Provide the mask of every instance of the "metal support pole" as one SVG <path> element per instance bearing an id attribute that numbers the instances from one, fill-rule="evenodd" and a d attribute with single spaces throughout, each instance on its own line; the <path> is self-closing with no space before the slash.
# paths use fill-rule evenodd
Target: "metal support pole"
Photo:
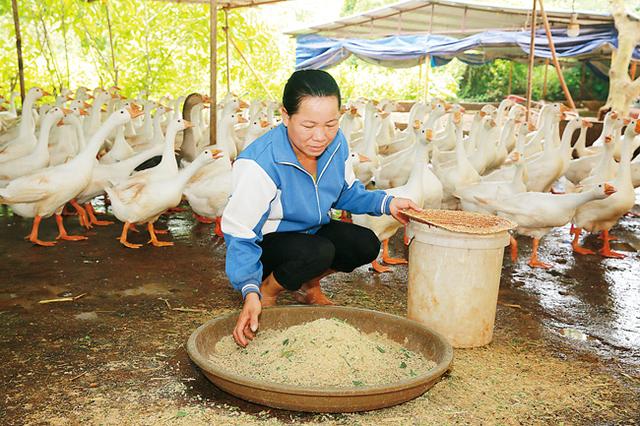
<path id="1" fill-rule="evenodd" d="M 510 61 L 508 82 L 508 86 L 507 95 L 508 95 L 512 94 L 512 90 L 513 70 L 513 61 Z"/>
<path id="2" fill-rule="evenodd" d="M 210 95 L 211 99 L 210 118 L 210 144 L 212 145 L 216 144 L 217 122 L 217 51 L 217 0 L 210 0 Z"/>
<path id="3" fill-rule="evenodd" d="M 551 53 L 553 62 L 557 72 L 560 83 L 570 108 L 575 111 L 576 107 L 567 86 L 565 81 L 563 75 L 559 62 L 557 58 L 555 47 L 552 36 L 549 23 L 544 8 L 542 0 L 538 0 L 540 5 L 540 10 Z"/>
<path id="4" fill-rule="evenodd" d="M 544 78 L 543 85 L 543 89 L 542 100 L 546 99 L 547 95 L 547 88 L 548 76 L 549 58 L 545 59 Z"/>
<path id="5" fill-rule="evenodd" d="M 426 103 L 429 99 L 429 89 L 431 61 L 431 57 L 432 56 L 428 55 L 425 58 L 425 87 L 424 100 Z"/>
<path id="6" fill-rule="evenodd" d="M 227 93 L 230 93 L 230 66 L 229 43 L 229 34 L 228 13 L 228 9 L 224 8 L 225 25 L 224 29 L 225 35 L 225 39 L 226 61 L 226 75 Z"/>
<path id="7" fill-rule="evenodd" d="M 12 7 L 14 24 L 16 39 L 16 47 L 17 51 L 18 67 L 20 86 L 20 93 L 22 104 L 24 103 L 25 93 L 24 73 L 24 69 L 22 51 L 22 43 L 20 27 L 18 9 L 17 0 L 12 0 Z"/>
<path id="8" fill-rule="evenodd" d="M 530 115 L 532 88 L 533 68 L 535 56 L 535 42 L 536 20 L 537 13 L 536 12 L 536 8 L 537 0 L 533 0 L 532 12 L 531 17 L 531 29 L 530 46 L 529 61 L 528 72 L 527 91 L 526 96 L 527 100 L 526 107 L 526 122 L 529 123 Z"/>

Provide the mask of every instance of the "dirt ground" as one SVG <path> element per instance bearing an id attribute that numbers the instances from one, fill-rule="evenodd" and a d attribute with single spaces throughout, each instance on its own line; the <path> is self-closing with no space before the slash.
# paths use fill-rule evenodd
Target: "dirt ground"
<path id="1" fill-rule="evenodd" d="M 188 358 L 184 344 L 192 331 L 208 319 L 240 308 L 240 296 L 230 288 L 224 272 L 225 243 L 212 234 L 212 227 L 194 222 L 189 212 L 175 213 L 161 219 L 158 228 L 168 228 L 175 247 L 126 249 L 117 242 L 120 225 L 81 230 L 75 217 L 64 218 L 70 233 L 85 233 L 90 239 L 80 242 L 62 242 L 52 248 L 35 247 L 23 240 L 32 225 L 0 206 L 0 324 L 0 358 L 4 363 L 0 375 L 0 424 L 222 424 L 338 424 L 343 425 L 476 424 L 639 424 L 640 413 L 640 218 L 625 216 L 612 232 L 621 239 L 612 246 L 628 255 L 626 259 L 604 259 L 598 256 L 575 257 L 570 250 L 568 228 L 556 229 L 542 241 L 541 259 L 555 264 L 551 271 L 533 270 L 525 264 L 532 244 L 520 237 L 521 255 L 516 265 L 505 255 L 493 342 L 487 347 L 454 351 L 454 368 L 422 397 L 398 406 L 367 413 L 329 415 L 288 412 L 255 405 L 229 396 L 212 385 Z M 350 274 L 337 274 L 324 279 L 323 286 L 336 303 L 406 315 L 407 266 L 393 266 L 393 272 L 377 275 L 364 266 Z M 56 233 L 53 219 L 42 223 L 41 239 L 53 239 Z M 391 242 L 392 254 L 407 255 L 399 234 Z M 41 300 L 82 295 L 74 301 L 40 304 Z M 132 242 L 146 242 L 148 235 L 144 231 L 132 236 Z M 593 248 L 599 244 L 596 236 L 589 236 L 585 245 Z"/>

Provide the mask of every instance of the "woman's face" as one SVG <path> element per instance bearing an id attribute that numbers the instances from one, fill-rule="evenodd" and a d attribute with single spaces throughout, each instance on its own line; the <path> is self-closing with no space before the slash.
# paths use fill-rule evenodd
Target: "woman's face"
<path id="1" fill-rule="evenodd" d="M 318 97 L 309 96 L 302 99 L 297 112 L 290 117 L 283 107 L 282 112 L 283 121 L 288 130 L 288 135 L 292 143 L 297 156 L 301 155 L 308 158 L 316 158 L 322 154 L 335 137 L 339 129 L 339 119 L 340 115 L 337 96 Z"/>

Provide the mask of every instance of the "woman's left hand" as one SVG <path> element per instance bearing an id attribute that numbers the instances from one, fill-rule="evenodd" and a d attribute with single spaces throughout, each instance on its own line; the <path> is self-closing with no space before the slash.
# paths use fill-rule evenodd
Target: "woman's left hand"
<path id="1" fill-rule="evenodd" d="M 389 205 L 391 214 L 394 218 L 403 224 L 403 225 L 408 223 L 408 218 L 403 214 L 402 214 L 401 210 L 409 208 L 419 211 L 423 211 L 423 209 L 418 206 L 412 201 L 410 199 L 402 198 L 394 198 Z"/>

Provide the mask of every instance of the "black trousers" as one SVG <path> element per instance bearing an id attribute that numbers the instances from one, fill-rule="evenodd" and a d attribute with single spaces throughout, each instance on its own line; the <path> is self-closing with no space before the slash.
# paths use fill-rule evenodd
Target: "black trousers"
<path id="1" fill-rule="evenodd" d="M 371 262 L 377 258 L 380 247 L 380 242 L 374 233 L 367 228 L 350 223 L 331 220 L 328 224 L 321 227 L 316 234 L 309 234 L 293 232 L 276 232 L 265 235 L 260 245 L 262 249 L 261 261 L 263 266 L 263 279 L 273 272 L 276 279 L 284 288 L 293 291 L 297 290 L 306 282 L 322 274 L 330 269 L 343 272 L 350 272 L 360 266 Z"/>

